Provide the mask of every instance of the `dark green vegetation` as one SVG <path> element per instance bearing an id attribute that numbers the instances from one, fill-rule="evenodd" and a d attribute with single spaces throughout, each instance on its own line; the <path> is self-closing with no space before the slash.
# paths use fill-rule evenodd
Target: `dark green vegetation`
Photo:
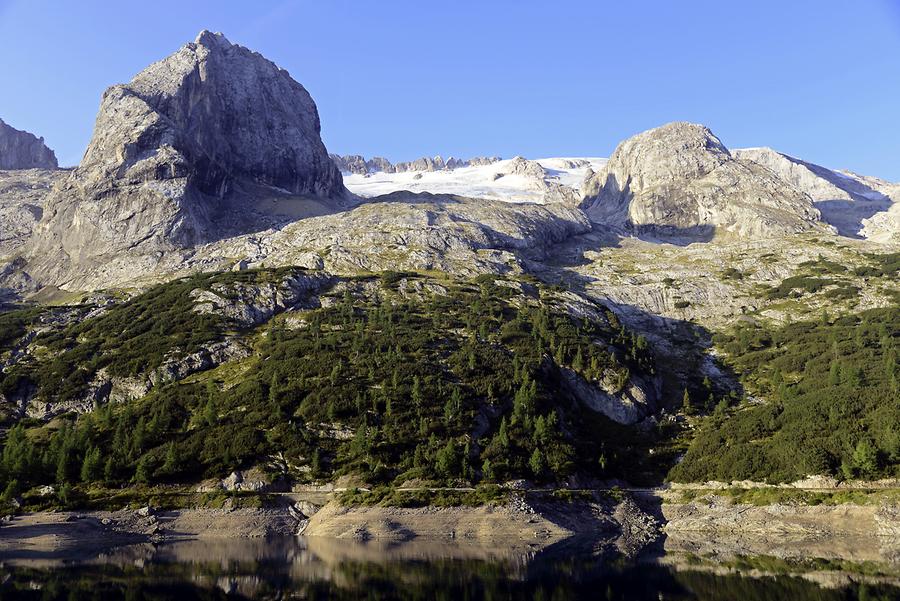
<path id="1" fill-rule="evenodd" d="M 684 459 L 670 474 L 675 481 L 736 480 L 748 479 L 775 482 L 791 481 L 813 474 L 829 474 L 844 478 L 900 477 L 900 323 L 900 307 L 869 310 L 858 315 L 798 322 L 775 328 L 748 324 L 716 339 L 751 393 L 767 398 L 766 404 L 745 403 L 735 409 L 720 406 L 703 424 Z"/>
<path id="2" fill-rule="evenodd" d="M 29 326 L 32 325 L 41 312 L 40 309 L 29 308 L 31 309 L 21 309 L 0 313 L 0 348 L 5 348 L 13 343 L 25 335 Z"/>
<path id="3" fill-rule="evenodd" d="M 832 301 L 851 300 L 857 298 L 861 289 L 852 282 L 854 278 L 876 279 L 895 278 L 900 272 L 900 252 L 887 254 L 865 254 L 861 256 L 867 263 L 852 269 L 839 263 L 823 257 L 801 263 L 798 274 L 787 278 L 775 286 L 765 288 L 761 291 L 767 298 L 772 300 L 798 297 L 815 294 L 824 290 L 823 297 Z M 737 272 L 733 268 L 725 269 L 724 277 L 734 279 Z"/>
<path id="4" fill-rule="evenodd" d="M 432 489 L 400 490 L 396 488 L 385 486 L 378 487 L 370 491 L 363 491 L 359 489 L 350 489 L 338 495 L 340 502 L 346 506 L 362 505 L 366 506 L 377 505 L 393 507 L 453 507 L 464 506 L 475 507 L 490 504 L 501 505 L 507 502 L 509 498 L 509 490 L 495 484 L 483 484 L 475 488 L 462 490 L 450 489 Z"/>
<path id="5" fill-rule="evenodd" d="M 3 382 L 7 390 L 33 385 L 44 399 L 60 401 L 76 400 L 99 369 L 121 377 L 146 374 L 173 353 L 186 354 L 230 332 L 256 350 L 252 357 L 172 383 L 156 386 L 143 398 L 125 403 L 103 404 L 83 416 L 62 415 L 47 423 L 25 420 L 8 430 L 0 463 L 0 475 L 9 496 L 38 485 L 54 484 L 64 505 L 89 489 L 130 484 L 189 483 L 208 477 L 221 477 L 238 468 L 261 464 L 273 477 L 288 480 L 331 479 L 346 475 L 374 484 L 395 485 L 412 480 L 443 483 L 493 483 L 516 477 L 554 483 L 576 473 L 646 482 L 661 478 L 672 456 L 646 451 L 667 433 L 663 429 L 640 433 L 581 407 L 563 385 L 560 369 L 571 369 L 585 379 L 622 389 L 633 373 L 651 378 L 654 368 L 646 339 L 629 332 L 603 307 L 590 307 L 591 317 L 571 317 L 561 294 L 534 281 L 496 282 L 494 277 L 457 281 L 391 273 L 342 281 L 321 308 L 274 318 L 258 328 L 241 330 L 224 319 L 192 312 L 191 291 L 218 283 L 277 281 L 285 272 L 274 270 L 197 276 L 158 286 L 93 318 L 37 337 L 37 357 L 10 370 Z"/>
<path id="6" fill-rule="evenodd" d="M 99 317 L 83 320 L 63 329 L 51 330 L 39 335 L 33 343 L 44 347 L 47 359 L 24 363 L 7 370 L 0 381 L 0 392 L 9 395 L 24 384 L 34 384 L 43 396 L 56 402 L 67 402 L 83 396 L 94 376 L 102 369 L 110 375 L 127 377 L 145 374 L 161 365 L 168 354 L 175 352 L 185 355 L 195 352 L 214 340 L 220 339 L 231 325 L 220 316 L 200 313 L 191 310 L 195 303 L 189 294 L 194 290 L 208 290 L 214 285 L 243 283 L 260 284 L 277 281 L 297 269 L 272 270 L 235 273 L 201 274 L 156 287 L 117 306 Z M 36 318 L 37 309 L 0 315 L 0 349 L 24 333 L 24 321 Z"/>
<path id="7" fill-rule="evenodd" d="M 865 277 L 895 277 L 900 275 L 900 252 L 884 254 L 870 254 L 866 256 L 870 260 L 870 264 L 856 268 L 854 271 L 857 275 Z"/>
<path id="8" fill-rule="evenodd" d="M 29 346 L 0 377 L 0 391 L 7 401 L 0 415 L 4 438 L 0 462 L 0 504 L 22 494 L 31 506 L 98 505 L 123 501 L 115 490 L 180 490 L 204 478 L 221 478 L 236 469 L 260 466 L 274 480 L 289 482 L 335 480 L 371 484 L 372 491 L 348 502 L 467 504 L 491 500 L 495 485 L 517 477 L 554 485 L 576 475 L 622 479 L 636 485 L 659 482 L 672 466 L 676 445 L 686 446 L 683 429 L 669 421 L 650 429 L 622 426 L 582 406 L 565 382 L 565 373 L 621 393 L 635 375 L 649 381 L 657 372 L 647 340 L 625 329 L 609 310 L 529 278 L 507 279 L 488 276 L 465 280 L 392 272 L 331 282 L 321 293 L 322 307 L 276 316 L 253 328 L 194 310 L 197 290 L 214 290 L 228 299 L 240 287 L 277 285 L 306 271 L 288 268 L 198 275 L 166 283 L 99 313 L 91 306 L 16 310 L 0 314 L 0 357 Z M 780 482 L 823 473 L 851 479 L 900 475 L 898 360 L 900 320 L 897 308 L 772 328 L 747 323 L 716 340 L 750 394 L 770 402 L 743 401 L 708 380 L 681 382 L 667 396 L 666 409 L 682 411 L 701 425 L 684 459 L 669 475 L 679 481 L 750 479 Z M 146 381 L 161 365 L 230 338 L 252 350 L 251 356 L 171 382 L 157 382 L 143 398 L 119 403 L 98 402 L 88 414 L 62 413 L 48 422 L 16 416 L 16 399 L 31 395 L 59 406 L 91 408 L 99 377 Z M 773 294 L 820 291 L 822 296 L 847 295 L 851 270 L 824 258 L 804 264 L 802 274 L 781 284 Z M 866 277 L 894 277 L 898 263 L 895 255 L 867 255 Z M 404 482 L 423 490 L 433 487 L 476 488 L 459 494 L 397 493 Z M 53 498 L 38 497 L 35 486 L 54 484 Z"/>
<path id="9" fill-rule="evenodd" d="M 800 295 L 804 293 L 814 293 L 823 289 L 828 286 L 835 284 L 835 281 L 827 278 L 812 277 L 806 276 L 792 276 L 782 281 L 779 285 L 772 288 L 768 293 L 769 299 L 775 299 L 786 298 L 792 295 Z"/>
<path id="10" fill-rule="evenodd" d="M 722 489 L 686 489 L 681 491 L 679 502 L 686 503 L 709 496 L 727 497 L 733 504 L 764 506 L 776 504 L 811 506 L 832 506 L 845 504 L 862 505 L 891 505 L 900 502 L 900 491 L 893 489 L 854 489 L 815 491 L 785 487 L 755 487 L 749 488 L 729 487 Z"/>

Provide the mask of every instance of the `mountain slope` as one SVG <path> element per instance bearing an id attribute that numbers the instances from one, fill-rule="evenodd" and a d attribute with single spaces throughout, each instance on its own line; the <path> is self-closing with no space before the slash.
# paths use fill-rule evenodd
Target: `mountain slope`
<path id="1" fill-rule="evenodd" d="M 682 462 L 673 470 L 672 477 L 678 481 L 743 480 L 790 482 L 816 475 L 871 479 L 900 477 L 900 354 L 900 307 L 864 311 L 858 315 L 791 323 L 777 328 L 748 323 L 718 338 L 719 343 L 756 398 L 766 398 L 766 402 L 746 402 L 736 409 L 721 407 L 705 422 Z"/>
<path id="2" fill-rule="evenodd" d="M 889 185 L 885 182 L 876 183 L 871 180 L 867 181 L 852 174 L 835 171 L 782 154 L 768 148 L 736 149 L 733 155 L 739 159 L 751 161 L 765 167 L 812 198 L 817 209 L 821 212 L 823 220 L 836 227 L 841 236 L 862 237 L 864 225 L 867 219 L 889 209 L 894 202 L 885 192 Z"/>

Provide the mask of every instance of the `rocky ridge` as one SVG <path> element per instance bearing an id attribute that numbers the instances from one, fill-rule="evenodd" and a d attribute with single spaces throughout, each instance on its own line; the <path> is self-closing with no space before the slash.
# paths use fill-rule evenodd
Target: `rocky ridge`
<path id="1" fill-rule="evenodd" d="M 115 287 L 145 286 L 197 271 L 219 271 L 242 265 L 252 267 L 298 266 L 343 274 L 390 269 L 401 270 L 440 270 L 460 275 L 523 272 L 529 261 L 548 258 L 553 246 L 575 234 L 588 232 L 591 226 L 583 212 L 563 205 L 522 205 L 445 195 L 398 193 L 383 196 L 345 211 L 297 220 L 284 226 L 232 237 L 197 247 L 150 255 L 123 253 L 110 257 L 101 265 L 70 276 L 61 287 L 67 290 L 94 290 Z"/>
<path id="2" fill-rule="evenodd" d="M 393 163 L 384 157 L 374 157 L 367 159 L 360 155 L 343 155 L 331 154 L 330 157 L 342 172 L 365 175 L 369 173 L 378 172 L 391 173 L 420 172 L 444 170 L 451 170 L 464 167 L 488 165 L 501 161 L 500 157 L 476 157 L 469 159 L 458 159 L 452 156 L 446 159 L 439 155 L 433 157 L 423 157 L 412 161 Z"/>
<path id="3" fill-rule="evenodd" d="M 58 163 L 54 152 L 46 146 L 42 137 L 37 137 L 29 132 L 15 129 L 0 119 L 0 170 L 35 169 L 58 169 Z"/>
<path id="4" fill-rule="evenodd" d="M 900 201 L 900 189 L 884 181 L 873 178 L 863 178 L 852 173 L 835 171 L 783 154 L 769 148 L 737 149 L 733 154 L 739 159 L 753 162 L 770 170 L 783 180 L 810 196 L 825 221 L 836 227 L 840 235 L 857 238 L 863 236 L 864 223 L 871 217 L 889 209 L 894 201 L 890 195 L 894 194 Z"/>

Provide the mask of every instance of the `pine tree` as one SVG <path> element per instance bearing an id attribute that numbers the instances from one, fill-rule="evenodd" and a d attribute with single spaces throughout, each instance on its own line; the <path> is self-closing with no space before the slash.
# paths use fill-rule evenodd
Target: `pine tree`
<path id="1" fill-rule="evenodd" d="M 268 389 L 268 400 L 269 406 L 273 414 L 280 414 L 279 393 L 280 386 L 277 372 L 272 374 Z"/>
<path id="2" fill-rule="evenodd" d="M 510 443 L 506 418 L 504 415 L 501 420 L 500 427 L 498 433 L 498 440 L 500 444 L 503 449 L 507 449 Z"/>
<path id="3" fill-rule="evenodd" d="M 207 401 L 204 409 L 203 420 L 208 426 L 212 426 L 216 423 L 218 416 L 214 401 L 212 397 L 208 397 Z"/>
<path id="4" fill-rule="evenodd" d="M 82 465 L 80 474 L 82 482 L 92 482 L 101 480 L 103 476 L 103 464 L 99 448 L 95 447 L 90 447 L 86 453 Z"/>
<path id="5" fill-rule="evenodd" d="M 115 458 L 115 452 L 114 454 L 109 455 L 105 463 L 103 470 L 103 477 L 106 482 L 111 482 L 115 480 L 115 477 L 118 471 L 118 466 L 117 462 Z"/>
<path id="6" fill-rule="evenodd" d="M 496 476 L 493 465 L 489 458 L 486 458 L 482 465 L 482 479 L 486 481 L 494 481 Z"/>
<path id="7" fill-rule="evenodd" d="M 688 389 L 685 387 L 683 395 L 682 404 L 683 412 L 687 415 L 692 415 L 695 413 L 695 409 L 692 403 L 690 394 Z"/>
<path id="8" fill-rule="evenodd" d="M 311 472 L 314 477 L 319 478 L 322 476 L 322 463 L 320 451 L 317 447 L 313 454 L 311 462 Z"/>
<path id="9" fill-rule="evenodd" d="M 130 447 L 131 449 L 131 456 L 134 457 L 139 456 L 142 452 L 147 438 L 146 426 L 144 416 L 141 416 L 138 421 L 132 434 Z"/>
<path id="10" fill-rule="evenodd" d="M 462 403 L 460 389 L 454 385 L 452 394 L 447 400 L 444 407 L 444 413 L 445 423 L 449 426 L 455 417 L 459 415 Z"/>
<path id="11" fill-rule="evenodd" d="M 332 386 L 336 386 L 341 374 L 341 363 L 337 362 L 333 367 L 330 374 L 329 380 Z"/>
<path id="12" fill-rule="evenodd" d="M 162 469 L 163 473 L 170 475 L 174 474 L 178 471 L 179 465 L 179 461 L 175 445 L 172 441 L 167 446 L 166 455 Z"/>
<path id="13" fill-rule="evenodd" d="M 605 453 L 601 453 L 601 454 L 598 460 L 598 464 L 601 470 L 601 473 L 605 472 L 608 464 L 608 461 L 606 456 Z"/>
<path id="14" fill-rule="evenodd" d="M 833 358 L 830 365 L 829 374 L 829 384 L 833 386 L 840 385 L 841 381 L 841 367 L 840 362 L 837 358 Z"/>
<path id="15" fill-rule="evenodd" d="M 584 362 L 582 352 L 580 347 L 579 347 L 573 360 L 572 365 L 573 370 L 580 373 L 584 370 Z"/>
<path id="16" fill-rule="evenodd" d="M 536 382 L 530 379 L 526 374 L 521 385 L 514 398 L 513 419 L 516 423 L 521 422 L 525 424 L 534 412 L 534 404 L 536 397 Z"/>
<path id="17" fill-rule="evenodd" d="M 471 482 L 474 478 L 473 470 L 470 463 L 471 449 L 470 442 L 466 440 L 462 456 L 462 461 L 461 472 L 463 477 Z"/>
<path id="18" fill-rule="evenodd" d="M 435 467 L 439 475 L 447 478 L 451 477 L 455 474 L 457 466 L 457 457 L 455 443 L 449 439 L 445 446 L 438 451 L 435 461 Z"/>
<path id="19" fill-rule="evenodd" d="M 137 463 L 134 477 L 134 481 L 139 484 L 147 484 L 150 480 L 150 468 L 148 459 L 145 455 Z"/>
<path id="20" fill-rule="evenodd" d="M 67 483 L 62 483 L 64 484 L 60 485 L 57 491 L 57 496 L 60 502 L 63 506 L 67 506 L 72 499 L 72 490 L 71 485 Z"/>
<path id="21" fill-rule="evenodd" d="M 353 456 L 360 457 L 367 450 L 367 428 L 365 424 L 361 424 L 358 428 L 351 442 L 351 452 Z"/>
<path id="22" fill-rule="evenodd" d="M 534 424 L 534 440 L 536 444 L 541 444 L 546 442 L 547 436 L 547 429 L 546 422 L 544 416 L 538 416 Z"/>
<path id="23" fill-rule="evenodd" d="M 852 464 L 854 473 L 857 473 L 864 477 L 872 477 L 878 472 L 878 452 L 874 445 L 867 439 L 862 439 L 857 444 L 852 455 Z"/>
<path id="24" fill-rule="evenodd" d="M 0 503 L 5 504 L 9 503 L 18 495 L 19 491 L 19 482 L 15 479 L 11 479 L 6 486 L 3 492 L 0 496 Z"/>
<path id="25" fill-rule="evenodd" d="M 422 408 L 423 402 L 420 380 L 418 376 L 413 377 L 413 382 L 411 395 L 413 404 L 416 409 L 419 410 Z"/>
<path id="26" fill-rule="evenodd" d="M 58 486 L 60 486 L 70 481 L 70 458 L 71 448 L 63 447 L 59 455 L 59 456 L 56 468 L 55 480 Z"/>
<path id="27" fill-rule="evenodd" d="M 540 449 L 536 448 L 533 452 L 529 461 L 529 466 L 535 477 L 540 478 L 546 469 L 545 461 Z"/>
<path id="28" fill-rule="evenodd" d="M 592 355 L 590 363 L 590 368 L 589 379 L 599 379 L 600 375 L 599 373 L 600 371 L 598 359 L 596 355 Z"/>

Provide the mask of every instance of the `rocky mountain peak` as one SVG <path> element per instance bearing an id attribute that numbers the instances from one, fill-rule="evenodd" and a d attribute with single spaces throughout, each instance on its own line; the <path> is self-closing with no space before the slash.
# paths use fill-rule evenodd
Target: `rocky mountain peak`
<path id="1" fill-rule="evenodd" d="M 297 217 L 296 196 L 317 203 L 315 213 L 328 212 L 349 198 L 340 174 L 321 140 L 318 110 L 307 90 L 282 69 L 259 54 L 230 42 L 221 34 L 202 31 L 195 40 L 137 74 L 129 83 L 111 86 L 103 95 L 90 144 L 82 161 L 65 185 L 51 196 L 33 242 L 33 269 L 56 281 L 61 270 L 90 269 L 121 253 L 156 253 L 189 247 L 228 236 L 267 228 L 286 216 Z"/>
<path id="2" fill-rule="evenodd" d="M 127 84 L 110 88 L 104 95 L 93 138 L 80 169 L 114 175 L 119 179 L 166 179 L 186 172 L 192 185 L 204 193 L 221 198 L 241 184 L 241 180 L 277 187 L 290 193 L 333 198 L 345 194 L 339 172 L 333 166 L 320 139 L 320 123 L 316 106 L 304 87 L 292 79 L 288 73 L 255 52 L 229 42 L 223 35 L 202 31 L 194 42 L 186 45 L 172 55 L 146 68 Z"/>
<path id="3" fill-rule="evenodd" d="M 652 186 L 673 179 L 686 179 L 703 177 L 732 158 L 730 152 L 707 126 L 685 122 L 674 122 L 641 133 L 620 143 L 610 160 L 614 167 L 627 169 L 632 178 L 640 185 Z"/>
<path id="4" fill-rule="evenodd" d="M 619 227 L 709 239 L 718 231 L 757 237 L 827 227 L 820 222 L 820 215 L 809 196 L 760 165 L 736 158 L 706 126 L 684 122 L 674 122 L 636 135 L 619 144 L 609 161 L 600 171 L 588 177 L 583 186 L 583 206 L 593 221 Z"/>
<path id="5" fill-rule="evenodd" d="M 232 43 L 220 32 L 212 32 L 208 30 L 202 30 L 197 36 L 194 43 L 198 45 L 204 46 L 210 49 L 219 48 L 227 48 L 232 46 Z"/>
<path id="6" fill-rule="evenodd" d="M 28 132 L 13 128 L 0 119 L 0 170 L 12 170 L 37 168 L 44 169 L 57 169 L 58 165 L 55 153 L 46 146 L 42 137 L 37 137 Z"/>

